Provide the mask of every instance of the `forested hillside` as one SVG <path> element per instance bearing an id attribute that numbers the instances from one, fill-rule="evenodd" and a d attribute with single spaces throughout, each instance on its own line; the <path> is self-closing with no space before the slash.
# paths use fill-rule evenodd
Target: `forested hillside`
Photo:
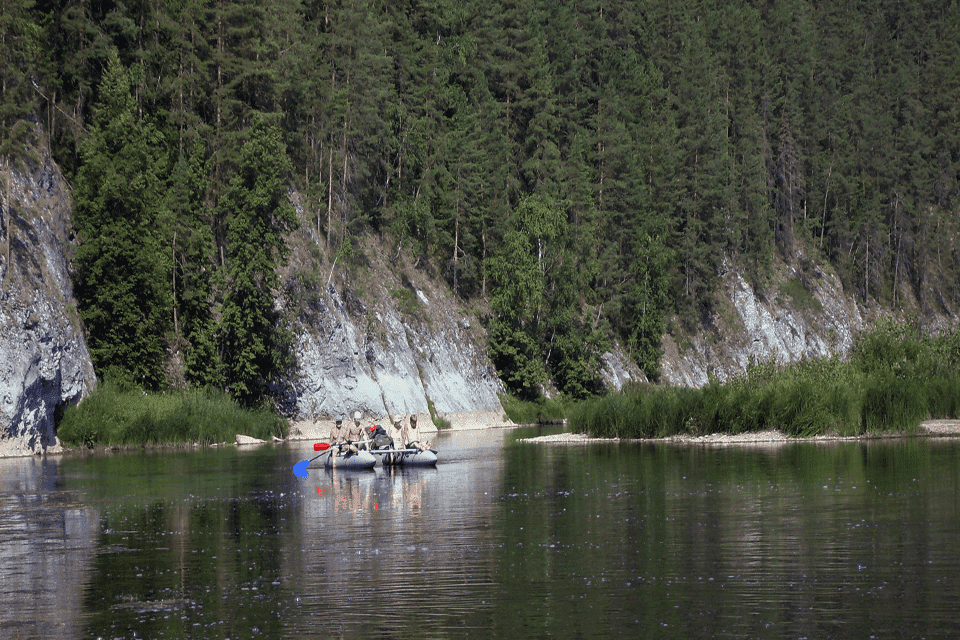
<path id="1" fill-rule="evenodd" d="M 609 1 L 301 0 L 56 1 L 6 0 L 0 8 L 2 167 L 26 161 L 37 136 L 46 136 L 74 187 L 78 241 L 74 280 L 97 371 L 123 373 L 150 388 L 164 387 L 167 349 L 183 352 L 187 380 L 226 388 L 250 405 L 268 396 L 269 382 L 290 371 L 289 337 L 272 303 L 287 250 L 284 238 L 297 222 L 288 194 L 303 193 L 326 260 L 361 264 L 359 238 L 374 232 L 449 283 L 457 296 L 488 302 L 490 350 L 503 381 L 518 395 L 532 396 L 548 378 L 561 391 L 580 398 L 600 390 L 598 357 L 611 341 L 618 340 L 651 378 L 658 377 L 661 335 L 709 324 L 720 273 L 736 267 L 761 287 L 777 255 L 802 270 L 829 261 L 852 296 L 920 314 L 956 312 L 960 303 L 960 3 L 955 1 Z"/>

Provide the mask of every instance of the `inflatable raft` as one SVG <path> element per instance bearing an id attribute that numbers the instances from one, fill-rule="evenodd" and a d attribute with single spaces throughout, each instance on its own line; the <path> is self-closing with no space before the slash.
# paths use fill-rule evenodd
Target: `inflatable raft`
<path id="1" fill-rule="evenodd" d="M 432 450 L 421 450 L 414 448 L 406 449 L 375 449 L 370 452 L 380 458 L 383 466 L 435 466 L 438 460 L 436 452 Z"/>
<path id="2" fill-rule="evenodd" d="M 366 451 L 361 450 L 355 453 L 351 452 L 346 452 L 339 454 L 332 450 L 329 455 L 325 456 L 324 466 L 329 469 L 335 468 L 340 469 L 369 469 L 375 466 L 377 458 Z"/>

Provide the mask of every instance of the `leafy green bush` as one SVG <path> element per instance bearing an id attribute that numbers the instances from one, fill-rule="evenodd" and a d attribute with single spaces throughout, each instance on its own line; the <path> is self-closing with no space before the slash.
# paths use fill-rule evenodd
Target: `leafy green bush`
<path id="1" fill-rule="evenodd" d="M 450 421 L 443 418 L 437 413 L 434 403 L 427 397 L 428 409 L 429 413 L 434 424 L 439 431 L 449 429 L 453 426 Z"/>

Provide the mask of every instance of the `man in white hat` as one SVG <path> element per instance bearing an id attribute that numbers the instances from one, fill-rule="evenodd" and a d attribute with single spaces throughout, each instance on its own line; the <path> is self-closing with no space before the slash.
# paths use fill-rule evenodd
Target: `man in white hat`
<path id="1" fill-rule="evenodd" d="M 367 437 L 361 424 L 361 422 L 363 415 L 360 411 L 356 411 L 353 416 L 354 422 L 354 426 L 350 429 L 349 434 L 350 439 L 355 442 L 362 442 L 367 440 Z M 360 445 L 360 448 L 366 448 L 366 445 Z M 358 450 L 356 446 L 354 446 L 354 451 Z"/>
<path id="2" fill-rule="evenodd" d="M 394 448 L 400 449 L 405 448 L 406 438 L 406 429 L 403 424 L 403 416 L 398 415 L 393 418 L 392 424 L 387 431 L 387 435 L 393 440 Z"/>

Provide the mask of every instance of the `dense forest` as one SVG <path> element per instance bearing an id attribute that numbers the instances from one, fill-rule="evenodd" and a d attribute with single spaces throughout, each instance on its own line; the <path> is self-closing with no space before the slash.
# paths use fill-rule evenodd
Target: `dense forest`
<path id="1" fill-rule="evenodd" d="M 99 375 L 117 373 L 155 390 L 170 384 L 166 354 L 179 351 L 189 384 L 225 388 L 246 405 L 260 404 L 292 366 L 287 327 L 271 301 L 287 284 L 276 275 L 287 254 L 286 235 L 299 224 L 289 195 L 298 193 L 323 258 L 349 266 L 363 261 L 360 238 L 375 233 L 448 282 L 456 296 L 485 301 L 490 352 L 507 387 L 521 397 L 534 397 L 545 380 L 570 397 L 599 393 L 598 357 L 612 340 L 620 342 L 652 380 L 657 378 L 663 334 L 709 324 L 721 274 L 735 268 L 760 286 L 778 258 L 807 271 L 828 262 L 859 299 L 924 315 L 960 309 L 960 3 L 954 0 L 820 2 L 816 0 L 685 1 L 401 0 L 175 0 L 6 0 L 0 7 L 2 166 L 4 181 L 43 136 L 74 188 L 77 239 L 74 279 L 79 309 Z"/>

